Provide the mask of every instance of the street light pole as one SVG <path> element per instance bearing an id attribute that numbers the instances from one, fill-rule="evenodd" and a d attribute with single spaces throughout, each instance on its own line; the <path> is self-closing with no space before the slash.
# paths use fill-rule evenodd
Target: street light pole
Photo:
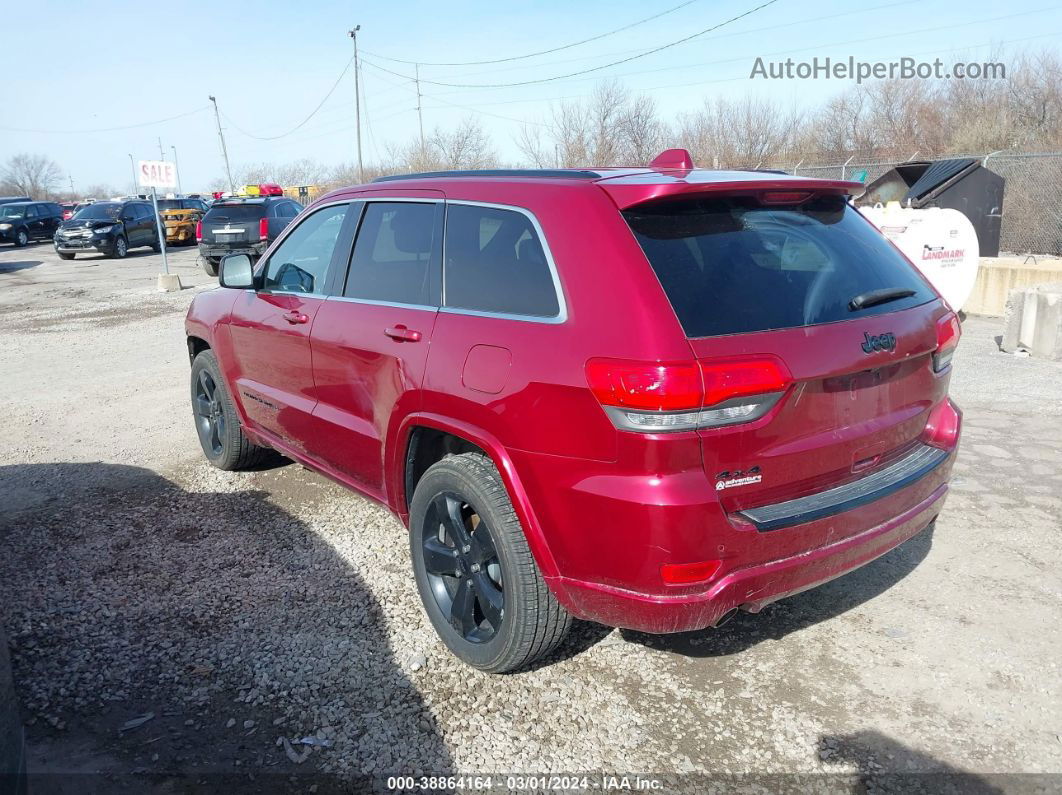
<path id="1" fill-rule="evenodd" d="M 160 160 L 165 162 L 165 158 L 163 146 L 161 142 L 161 137 L 157 138 L 160 154 Z"/>
<path id="2" fill-rule="evenodd" d="M 138 183 L 135 163 L 131 152 L 128 156 L 130 160 L 132 176 L 133 176 L 132 195 L 136 196 Z"/>
<path id="3" fill-rule="evenodd" d="M 173 152 L 176 176 L 177 180 L 177 184 L 178 194 L 183 194 L 180 177 L 179 170 L 179 164 L 178 160 L 176 147 L 174 145 L 170 145 Z"/>
<path id="4" fill-rule="evenodd" d="M 354 62 L 356 126 L 357 155 L 358 169 L 358 177 L 359 183 L 364 182 L 361 134 L 360 99 L 360 78 L 357 43 L 357 33 L 360 29 L 360 25 L 356 25 L 355 28 L 349 31 L 349 36 L 352 38 L 354 46 Z"/>
<path id="5" fill-rule="evenodd" d="M 227 177 L 230 188 L 230 193 L 235 193 L 235 188 L 231 173 L 228 156 L 222 129 L 220 122 L 220 117 L 215 96 L 209 96 L 209 100 L 213 103 L 218 133 L 220 141 L 225 164 Z"/>

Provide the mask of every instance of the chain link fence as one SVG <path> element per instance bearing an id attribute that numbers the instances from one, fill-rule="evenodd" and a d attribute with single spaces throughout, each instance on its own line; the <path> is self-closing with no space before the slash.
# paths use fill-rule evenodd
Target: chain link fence
<path id="1" fill-rule="evenodd" d="M 1023 153 L 998 152 L 987 154 L 955 154 L 923 159 L 974 158 L 1005 179 L 1004 205 L 1001 223 L 1001 253 L 1028 255 L 1062 256 L 1062 153 Z M 861 162 L 854 160 L 835 164 L 789 163 L 770 166 L 796 175 L 834 179 L 856 179 L 868 184 L 904 161 L 896 160 Z"/>

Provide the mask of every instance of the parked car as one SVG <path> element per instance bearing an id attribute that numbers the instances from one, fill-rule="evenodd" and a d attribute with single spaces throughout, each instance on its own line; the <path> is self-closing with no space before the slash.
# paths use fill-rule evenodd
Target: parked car
<path id="1" fill-rule="evenodd" d="M 206 212 L 208 206 L 200 199 L 194 198 L 157 199 L 159 213 L 164 223 L 167 243 L 175 245 L 187 245 L 196 243 L 196 229 L 198 223 Z"/>
<path id="2" fill-rule="evenodd" d="M 28 196 L 9 196 L 5 197 L 0 197 L 0 205 L 18 202 L 24 202 L 31 201 L 31 198 Z"/>
<path id="3" fill-rule="evenodd" d="M 60 206 L 53 202 L 16 202 L 0 205 L 0 242 L 13 244 L 18 247 L 26 246 L 30 241 L 51 239 L 62 222 Z"/>
<path id="4" fill-rule="evenodd" d="M 15 691 L 9 655 L 8 640 L 0 624 L 0 791 L 6 795 L 24 795 L 27 791 L 27 768 L 24 730 L 19 715 L 18 699 Z"/>
<path id="5" fill-rule="evenodd" d="M 100 252 L 109 257 L 124 258 L 130 249 L 140 247 L 149 247 L 157 251 L 161 250 L 156 217 L 150 203 L 137 200 L 120 202 L 108 201 L 97 201 L 84 207 L 72 218 L 62 223 L 54 238 L 55 248 L 60 258 L 66 260 L 74 259 L 75 254 Z"/>
<path id="6" fill-rule="evenodd" d="M 75 214 L 79 205 L 75 202 L 61 202 L 59 204 L 62 215 L 62 220 L 67 220 Z"/>
<path id="7" fill-rule="evenodd" d="M 215 201 L 198 224 L 196 235 L 201 260 L 206 273 L 211 276 L 217 276 L 220 258 L 230 253 L 246 253 L 255 261 L 301 211 L 303 206 L 283 196 L 235 197 Z"/>
<path id="8" fill-rule="evenodd" d="M 329 193 L 306 210 L 256 263 L 239 254 L 221 261 L 220 289 L 197 294 L 186 318 L 194 422 L 207 459 L 222 470 L 249 467 L 269 447 L 387 505 L 408 526 L 414 578 L 428 616 L 445 644 L 466 663 L 491 673 L 518 669 L 556 647 L 574 617 L 655 634 L 704 629 L 846 573 L 926 529 L 943 509 L 962 417 L 947 393 L 960 324 L 930 285 L 846 200 L 860 184 L 759 172 L 717 172 L 694 169 L 687 153 L 670 150 L 643 169 L 447 172 L 390 178 Z"/>

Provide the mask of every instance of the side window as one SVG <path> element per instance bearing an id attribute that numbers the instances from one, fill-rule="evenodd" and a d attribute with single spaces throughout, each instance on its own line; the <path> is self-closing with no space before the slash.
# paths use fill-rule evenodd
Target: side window
<path id="1" fill-rule="evenodd" d="M 430 293 L 432 254 L 436 207 L 434 203 L 373 202 L 366 205 L 348 274 L 344 295 L 354 298 L 417 305 L 435 305 Z"/>
<path id="2" fill-rule="evenodd" d="M 560 311 L 558 296 L 542 244 L 530 219 L 522 213 L 513 210 L 449 203 L 447 207 L 445 239 L 444 278 L 445 306 L 486 312 L 554 318 Z"/>
<path id="3" fill-rule="evenodd" d="M 297 225 L 270 256 L 266 266 L 264 285 L 266 289 L 283 292 L 318 293 L 324 290 L 328 270 L 340 231 L 350 206 L 343 204 L 324 208 L 312 214 Z"/>
<path id="4" fill-rule="evenodd" d="M 26 210 L 25 215 L 27 219 L 30 219 L 38 217 L 38 209 L 36 205 L 29 205 Z"/>

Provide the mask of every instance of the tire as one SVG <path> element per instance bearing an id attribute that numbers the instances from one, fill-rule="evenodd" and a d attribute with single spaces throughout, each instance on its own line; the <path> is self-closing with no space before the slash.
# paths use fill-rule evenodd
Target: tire
<path id="1" fill-rule="evenodd" d="M 61 260 L 73 260 L 77 256 L 73 253 L 69 253 L 57 252 L 58 256 Z"/>
<path id="2" fill-rule="evenodd" d="M 27 246 L 29 242 L 29 236 L 25 229 L 19 229 L 16 234 L 14 243 L 16 247 L 22 248 Z"/>
<path id="3" fill-rule="evenodd" d="M 521 526 L 499 474 L 490 459 L 479 452 L 448 456 L 430 467 L 417 484 L 410 509 L 410 539 L 415 581 L 427 614 L 444 644 L 459 658 L 477 669 L 490 673 L 506 673 L 520 669 L 553 650 L 567 634 L 572 619 L 550 592 L 533 558 Z M 444 569 L 453 561 L 453 575 Z"/>
<path id="4" fill-rule="evenodd" d="M 152 250 L 156 253 L 160 253 L 162 249 L 161 243 L 158 237 L 156 235 L 155 241 L 151 245 Z"/>
<path id="5" fill-rule="evenodd" d="M 218 277 L 219 260 L 203 257 L 202 262 L 203 268 L 207 275 L 213 277 Z"/>
<path id="6" fill-rule="evenodd" d="M 193 361 L 191 372 L 191 395 L 193 416 L 201 446 L 206 457 L 210 463 L 221 470 L 230 471 L 248 468 L 260 462 L 267 450 L 249 441 L 243 432 L 235 407 L 213 352 L 207 349 L 199 353 Z"/>
<path id="7" fill-rule="evenodd" d="M 125 258 L 128 253 L 128 246 L 127 242 L 123 236 L 119 236 L 112 247 L 110 256 L 114 258 L 121 259 Z"/>

